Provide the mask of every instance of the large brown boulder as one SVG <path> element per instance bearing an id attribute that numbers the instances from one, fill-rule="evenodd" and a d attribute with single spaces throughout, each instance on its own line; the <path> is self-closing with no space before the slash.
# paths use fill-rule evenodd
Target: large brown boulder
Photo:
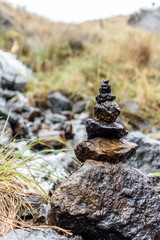
<path id="1" fill-rule="evenodd" d="M 58 225 L 66 229 L 70 229 L 74 233 L 79 234 L 86 240 L 99 240 L 97 239 L 110 240 L 160 240 L 160 199 L 154 190 L 148 178 L 139 171 L 133 168 L 123 164 L 113 164 L 105 162 L 98 162 L 91 160 L 84 163 L 76 172 L 70 175 L 68 179 L 57 188 L 51 198 L 51 202 L 52 212 Z"/>

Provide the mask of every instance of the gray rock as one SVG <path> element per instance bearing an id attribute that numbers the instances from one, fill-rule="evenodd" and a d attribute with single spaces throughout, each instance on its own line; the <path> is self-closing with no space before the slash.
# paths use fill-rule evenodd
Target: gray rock
<path id="1" fill-rule="evenodd" d="M 0 33 L 4 32 L 13 25 L 13 20 L 10 16 L 5 13 L 4 14 L 1 10 L 0 13 Z"/>
<path id="2" fill-rule="evenodd" d="M 5 133 L 3 137 L 1 138 L 0 139 L 0 145 L 5 145 L 9 143 L 11 141 L 12 137 L 12 131 L 11 126 L 9 122 L 8 121 L 5 129 L 4 132 Z M 4 119 L 0 119 L 0 136 L 2 132 L 6 123 L 6 120 Z"/>
<path id="3" fill-rule="evenodd" d="M 21 90 L 26 84 L 26 79 L 31 78 L 31 70 L 29 69 L 18 60 L 16 59 L 16 55 L 11 54 L 11 53 L 0 50 L 0 86 L 5 89 L 16 90 Z"/>
<path id="4" fill-rule="evenodd" d="M 26 81 L 22 76 L 18 75 L 15 71 L 11 69 L 11 66 L 10 69 L 7 69 L 8 72 L 4 72 L 7 70 L 3 70 L 3 74 L 1 80 L 1 87 L 5 89 L 14 90 L 20 90 L 25 87 L 26 83 Z"/>
<path id="5" fill-rule="evenodd" d="M 151 12 L 143 16 L 141 20 L 140 18 L 140 21 L 135 25 L 138 27 L 148 30 L 152 32 L 157 33 L 159 34 L 160 32 L 160 9 L 157 10 L 152 12 Z"/>
<path id="6" fill-rule="evenodd" d="M 17 92 L 15 91 L 7 90 L 3 90 L 5 89 L 0 88 L 0 97 L 5 98 L 3 99 L 9 100 L 16 96 L 17 96 Z"/>
<path id="7" fill-rule="evenodd" d="M 64 115 L 56 113 L 52 114 L 48 114 L 46 115 L 46 119 L 47 119 L 53 123 L 64 123 L 67 119 L 68 118 L 64 116 Z"/>
<path id="8" fill-rule="evenodd" d="M 160 171 L 160 141 L 159 141 L 152 139 L 149 137 L 138 131 L 134 131 L 136 132 L 131 132 L 124 138 L 128 141 L 134 142 L 134 143 L 138 144 L 138 147 L 134 156 L 127 160 L 127 162 L 129 165 L 139 169 L 143 172 L 146 173 L 157 171 Z"/>
<path id="9" fill-rule="evenodd" d="M 67 235 L 62 235 L 58 233 L 54 230 L 50 229 L 46 229 L 46 231 L 44 232 L 36 230 L 28 229 L 30 231 L 26 231 L 21 229 L 17 229 L 15 232 L 13 231 L 5 235 L 5 239 L 8 240 L 27 240 L 25 239 L 32 240 L 66 240 L 81 240 L 83 239 L 79 236 L 71 236 L 71 237 Z M 4 240 L 4 238 L 2 237 L 0 237 L 0 240 Z"/>
<path id="10" fill-rule="evenodd" d="M 86 102 L 84 101 L 80 101 L 76 103 L 73 105 L 73 112 L 76 113 L 80 113 L 84 111 L 86 106 Z"/>
<path id="11" fill-rule="evenodd" d="M 51 94 L 48 97 L 49 100 L 51 104 L 52 109 L 54 113 L 60 113 L 62 111 L 71 111 L 72 109 L 72 102 L 66 97 L 61 93 L 59 92 L 55 92 Z"/>
<path id="12" fill-rule="evenodd" d="M 80 234 L 83 238 L 87 240 L 91 239 L 118 240 L 160 240 L 160 199 L 153 188 L 151 183 L 148 178 L 139 171 L 126 165 L 105 163 L 89 160 L 82 165 L 77 171 L 69 176 L 69 178 L 57 187 L 51 198 L 52 215 L 54 215 L 58 225 L 67 229 L 69 229 L 76 234 Z"/>
<path id="13" fill-rule="evenodd" d="M 9 113 L 11 109 L 7 105 L 4 99 L 0 98 L 0 117 L 5 118 L 3 119 L 7 119 Z M 11 112 L 9 116 L 9 117 L 8 121 L 12 124 L 16 124 L 19 118 L 18 115 L 12 112 Z"/>

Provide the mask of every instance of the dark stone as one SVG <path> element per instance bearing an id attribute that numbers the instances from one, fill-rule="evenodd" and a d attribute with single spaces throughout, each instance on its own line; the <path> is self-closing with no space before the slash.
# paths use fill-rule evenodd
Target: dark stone
<path id="1" fill-rule="evenodd" d="M 29 129 L 27 125 L 28 125 L 28 120 L 21 118 L 20 118 L 15 125 L 14 124 L 13 131 L 14 135 L 16 135 L 16 137 L 24 138 L 29 137 Z"/>
<path id="2" fill-rule="evenodd" d="M 23 201 L 23 205 L 21 211 L 21 219 L 22 219 L 33 225 L 33 224 L 46 225 L 48 224 L 48 216 L 50 209 L 50 207 L 44 199 L 44 198 L 37 194 L 32 194 L 32 193 L 27 195 L 23 197 L 22 196 Z"/>
<path id="3" fill-rule="evenodd" d="M 93 119 L 87 119 L 86 124 L 86 130 L 88 135 L 88 139 L 90 139 L 98 137 L 103 137 L 109 139 L 114 139 L 112 138 L 118 139 L 123 137 L 127 135 L 128 133 L 128 131 L 121 125 L 117 123 L 112 123 L 108 124 L 105 122 L 101 120 Z"/>
<path id="4" fill-rule="evenodd" d="M 43 139 L 42 143 L 40 143 L 36 145 L 35 146 L 36 150 L 37 149 L 52 148 L 59 149 L 63 147 L 64 146 L 63 142 L 60 141 L 66 141 L 64 134 L 62 131 L 55 131 L 48 129 L 49 130 L 45 129 L 41 129 L 38 133 L 38 137 L 39 139 Z"/>
<path id="5" fill-rule="evenodd" d="M 9 100 L 16 96 L 17 96 L 17 92 L 15 91 L 4 89 L 0 88 L 0 97 L 4 98 L 8 101 Z"/>
<path id="6" fill-rule="evenodd" d="M 29 112 L 25 114 L 25 118 L 29 121 L 35 121 L 33 120 L 37 117 L 40 117 L 41 116 L 41 112 L 39 108 L 30 107 L 29 110 Z"/>
<path id="7" fill-rule="evenodd" d="M 3 73 L 1 80 L 1 86 L 3 89 L 16 90 L 20 91 L 21 90 L 26 86 L 26 81 L 23 77 L 19 75 L 12 69 L 7 69 L 7 73 L 6 71 L 4 72 Z"/>
<path id="8" fill-rule="evenodd" d="M 44 231 L 39 230 L 35 230 L 30 228 L 25 230 L 21 229 L 17 229 L 5 235 L 5 239 L 8 240 L 38 240 L 36 239 L 41 240 L 81 240 L 83 239 L 79 236 L 70 236 L 66 234 L 61 234 L 59 230 L 59 232 L 49 228 L 44 230 Z M 0 240 L 4 240 L 4 237 L 0 237 Z"/>
<path id="9" fill-rule="evenodd" d="M 101 94 L 106 93 L 111 93 L 111 86 L 108 82 L 108 84 L 102 83 L 99 89 L 99 91 Z"/>
<path id="10" fill-rule="evenodd" d="M 67 125 L 66 123 L 64 127 L 65 137 L 67 139 L 73 139 L 74 135 L 73 132 L 73 128 L 71 123 L 67 123 Z"/>
<path id="11" fill-rule="evenodd" d="M 104 94 L 100 94 L 97 96 L 96 96 L 95 100 L 96 98 L 97 103 L 99 103 L 99 104 L 106 101 L 112 101 L 116 99 L 116 96 L 115 96 L 110 93 L 106 93 Z"/>
<path id="12" fill-rule="evenodd" d="M 78 144 L 75 149 L 75 153 L 78 159 L 83 162 L 88 159 L 91 159 L 99 161 L 106 161 L 115 163 L 121 161 L 130 157 L 134 154 L 138 146 L 137 144 L 131 143 L 124 140 L 113 140 L 102 138 L 96 138 L 87 141 L 83 141 Z"/>
<path id="13" fill-rule="evenodd" d="M 70 229 L 73 233 L 81 235 L 85 240 L 95 240 L 99 239 L 108 240 L 112 239 L 117 240 L 160 240 L 160 199 L 153 188 L 151 183 L 147 177 L 138 170 L 123 164 L 115 164 L 100 162 L 89 160 L 84 163 L 77 171 L 70 175 L 66 181 L 62 182 L 54 192 L 51 198 L 52 215 L 54 215 L 58 225 L 66 229 Z"/>
<path id="14" fill-rule="evenodd" d="M 96 104 L 94 108 L 94 116 L 100 120 L 103 120 L 107 122 L 115 122 L 118 116 L 120 115 L 121 111 L 117 103 L 115 102 L 110 102 L 108 101 L 100 104 Z"/>
<path id="15" fill-rule="evenodd" d="M 135 143 L 139 145 L 138 150 L 137 148 L 136 154 L 129 159 L 127 161 L 128 164 L 134 167 L 139 169 L 143 172 L 145 173 L 154 172 L 160 171 L 160 141 L 159 141 L 152 139 L 149 137 L 138 131 L 134 131 L 136 132 L 130 132 L 126 138 L 127 141 L 130 141 Z"/>
<path id="16" fill-rule="evenodd" d="M 55 92 L 51 94 L 48 97 L 49 100 L 51 104 L 51 107 L 54 113 L 59 113 L 63 111 L 72 111 L 72 102 L 66 97 L 59 92 Z"/>

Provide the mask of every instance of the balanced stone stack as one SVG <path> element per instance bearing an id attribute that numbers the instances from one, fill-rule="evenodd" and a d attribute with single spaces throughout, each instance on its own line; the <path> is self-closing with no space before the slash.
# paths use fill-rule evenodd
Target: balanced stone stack
<path id="1" fill-rule="evenodd" d="M 123 126 L 115 122 L 119 115 L 120 115 L 121 111 L 117 103 L 113 101 L 116 97 L 112 95 L 111 91 L 111 87 L 108 80 L 104 80 L 102 84 L 99 89 L 100 94 L 96 98 L 97 103 L 94 109 L 94 119 L 88 119 L 86 122 L 86 129 L 88 136 L 89 141 L 84 141 L 79 144 L 78 145 L 75 150 L 75 153 L 78 159 L 83 162 L 88 159 L 91 159 L 99 161 L 107 161 L 115 163 L 128 158 L 132 156 L 137 148 L 137 144 L 132 143 L 124 141 L 119 139 L 127 135 L 128 132 L 126 130 Z"/>
<path id="2" fill-rule="evenodd" d="M 127 132 L 123 126 L 115 122 L 120 113 L 120 109 L 116 102 L 114 102 L 115 96 L 112 95 L 110 85 L 108 80 L 104 80 L 99 90 L 100 94 L 96 97 L 97 103 L 94 109 L 94 118 L 86 120 L 86 128 L 88 136 L 88 140 L 80 142 L 76 148 L 75 153 L 78 159 L 83 162 L 79 169 L 71 174 L 66 181 L 62 182 L 55 190 L 51 198 L 52 213 L 57 225 L 72 231 L 73 233 L 81 235 L 84 240 L 160 240 L 160 198 L 153 188 L 152 184 L 146 176 L 138 170 L 123 163 L 123 159 L 129 158 L 135 151 L 138 145 L 128 142 L 120 138 L 126 136 Z"/>

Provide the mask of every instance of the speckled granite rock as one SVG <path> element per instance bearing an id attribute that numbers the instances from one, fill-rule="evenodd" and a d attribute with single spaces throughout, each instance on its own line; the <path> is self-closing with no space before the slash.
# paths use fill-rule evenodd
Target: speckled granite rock
<path id="1" fill-rule="evenodd" d="M 70 175 L 69 178 L 56 189 L 51 199 L 52 211 L 59 226 L 69 229 L 75 234 L 79 234 L 86 240 L 93 239 L 91 240 L 103 239 L 108 240 L 112 239 L 117 240 L 160 240 L 160 199 L 154 190 L 148 178 L 139 171 L 126 165 L 120 164 L 113 164 L 88 160 L 81 166 L 78 171 Z"/>

